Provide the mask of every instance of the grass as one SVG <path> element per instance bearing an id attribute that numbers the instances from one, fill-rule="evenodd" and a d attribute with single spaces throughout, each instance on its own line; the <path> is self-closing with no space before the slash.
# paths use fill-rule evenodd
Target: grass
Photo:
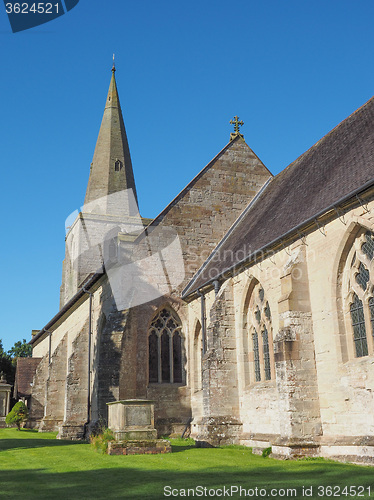
<path id="1" fill-rule="evenodd" d="M 318 496 L 318 485 L 342 487 L 349 485 L 371 487 L 374 494 L 374 468 L 343 464 L 322 460 L 280 461 L 253 455 L 250 450 L 242 447 L 229 447 L 202 449 L 195 448 L 192 440 L 172 440 L 173 453 L 165 455 L 121 456 L 110 456 L 97 453 L 89 444 L 55 440 L 55 434 L 48 433 L 44 434 L 28 430 L 0 429 L 0 499 L 7 499 L 94 499 L 164 499 L 164 487 L 169 486 L 178 490 L 201 486 L 209 489 L 235 485 L 248 489 L 253 488 L 280 489 L 296 488 L 298 494 L 292 498 L 309 498 L 302 494 L 302 487 L 313 487 L 313 498 L 331 498 L 332 494 Z M 184 493 L 178 494 L 169 498 L 181 498 Z M 271 498 L 286 498 L 282 493 Z M 233 495 L 222 498 L 239 498 L 239 495 Z M 369 498 L 367 491 L 360 498 Z M 259 494 L 253 494 L 251 498 L 260 498 Z M 207 492 L 208 499 L 214 497 Z M 352 498 L 344 495 L 339 498 Z"/>

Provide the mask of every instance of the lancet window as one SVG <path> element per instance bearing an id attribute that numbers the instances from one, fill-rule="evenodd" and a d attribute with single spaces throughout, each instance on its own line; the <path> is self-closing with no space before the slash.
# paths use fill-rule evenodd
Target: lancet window
<path id="1" fill-rule="evenodd" d="M 183 383 L 184 379 L 183 356 L 184 341 L 181 329 L 182 329 L 180 320 L 174 311 L 164 308 L 158 312 L 158 313 L 151 323 L 148 334 L 149 350 L 149 383 Z"/>

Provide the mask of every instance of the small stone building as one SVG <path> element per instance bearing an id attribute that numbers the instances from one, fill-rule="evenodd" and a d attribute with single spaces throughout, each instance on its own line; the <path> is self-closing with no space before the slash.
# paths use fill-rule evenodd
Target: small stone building
<path id="1" fill-rule="evenodd" d="M 374 371 L 373 367 L 374 283 L 374 98 L 364 105 L 279 174 L 274 177 L 243 139 L 237 123 L 229 142 L 155 219 L 144 219 L 138 213 L 135 181 L 113 68 L 112 78 L 91 168 L 84 205 L 67 232 L 60 310 L 32 340 L 33 356 L 41 359 L 34 376 L 31 399 L 31 424 L 42 430 L 58 430 L 60 438 L 83 438 L 97 421 L 107 421 L 107 402 L 136 398 L 155 400 L 155 423 L 160 434 L 182 432 L 190 423 L 192 436 L 203 445 L 239 443 L 262 449 L 272 445 L 274 454 L 281 457 L 314 455 L 369 462 L 374 459 Z"/>

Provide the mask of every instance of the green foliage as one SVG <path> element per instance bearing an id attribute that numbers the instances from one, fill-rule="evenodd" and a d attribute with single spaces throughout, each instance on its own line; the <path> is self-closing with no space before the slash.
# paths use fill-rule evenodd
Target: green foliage
<path id="1" fill-rule="evenodd" d="M 9 384 L 14 385 L 16 366 L 18 357 L 32 357 L 32 347 L 27 343 L 25 339 L 21 341 L 16 342 L 12 348 L 7 352 L 4 349 L 2 339 L 0 339 L 0 373 L 4 374 L 6 379 Z"/>
<path id="2" fill-rule="evenodd" d="M 267 457 L 272 453 L 272 448 L 270 447 L 263 449 L 262 453 L 262 457 L 266 458 Z"/>
<path id="3" fill-rule="evenodd" d="M 12 348 L 8 351 L 8 356 L 9 356 L 13 359 L 14 363 L 18 357 L 31 357 L 32 355 L 32 346 L 27 343 L 26 339 L 24 339 L 21 341 L 16 342 Z"/>
<path id="4" fill-rule="evenodd" d="M 18 401 L 11 410 L 6 417 L 6 424 L 9 425 L 16 425 L 19 431 L 22 423 L 27 421 L 29 415 L 28 410 L 25 404 L 21 401 Z"/>
<path id="5" fill-rule="evenodd" d="M 96 434 L 91 434 L 90 439 L 91 444 L 94 449 L 98 452 L 104 454 L 106 454 L 108 449 L 108 445 L 110 441 L 114 441 L 115 437 L 113 433 L 109 428 L 104 428 L 100 433 Z"/>
<path id="6" fill-rule="evenodd" d="M 4 350 L 3 346 L 2 339 L 0 339 L 0 358 L 7 357 L 7 353 Z"/>
<path id="7" fill-rule="evenodd" d="M 2 341 L 0 338 L 0 374 L 4 374 L 7 381 L 9 383 L 13 385 L 14 381 L 15 371 L 15 367 L 13 366 L 11 358 L 9 354 L 4 350 Z"/>

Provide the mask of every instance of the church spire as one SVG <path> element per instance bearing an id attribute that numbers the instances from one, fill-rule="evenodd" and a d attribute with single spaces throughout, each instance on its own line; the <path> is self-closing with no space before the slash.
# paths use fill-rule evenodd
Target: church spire
<path id="1" fill-rule="evenodd" d="M 113 60 L 112 75 L 101 125 L 91 166 L 91 170 L 86 193 L 84 211 L 116 216 L 136 215 L 137 207 L 137 196 L 128 142 L 119 99 L 115 76 L 116 67 Z M 117 199 L 116 203 L 111 203 L 109 199 Z M 117 193 L 116 197 L 110 196 Z"/>

